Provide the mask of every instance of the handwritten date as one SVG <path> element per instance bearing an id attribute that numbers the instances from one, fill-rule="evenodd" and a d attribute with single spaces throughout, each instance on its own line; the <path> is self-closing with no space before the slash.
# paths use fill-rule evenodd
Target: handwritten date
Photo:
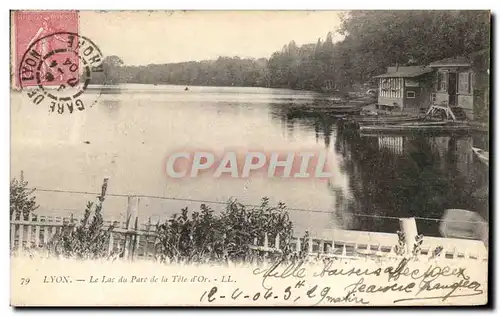
<path id="1" fill-rule="evenodd" d="M 208 291 L 204 291 L 200 298 L 200 302 L 207 302 L 212 303 L 218 300 L 228 300 L 239 301 L 243 300 L 252 301 L 281 301 L 299 303 L 306 301 L 311 304 L 316 305 L 326 300 L 328 303 L 342 303 L 367 304 L 370 302 L 356 296 L 354 292 L 350 292 L 344 296 L 336 297 L 329 295 L 331 288 L 327 286 L 325 287 L 319 287 L 318 285 L 308 286 L 305 285 L 305 281 L 298 281 L 294 286 L 290 286 L 278 291 L 274 291 L 272 287 L 265 289 L 262 291 L 246 292 L 238 288 L 234 289 L 229 295 L 220 292 L 218 287 L 214 286 Z"/>

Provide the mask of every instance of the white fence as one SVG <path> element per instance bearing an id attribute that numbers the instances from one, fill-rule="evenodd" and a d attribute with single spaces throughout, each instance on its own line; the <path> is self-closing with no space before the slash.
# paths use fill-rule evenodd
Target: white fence
<path id="1" fill-rule="evenodd" d="M 369 257 L 388 258 L 397 258 L 403 255 L 400 250 L 404 249 L 404 254 L 414 253 L 418 256 L 433 257 L 437 256 L 450 259 L 467 259 L 488 260 L 487 248 L 482 241 L 461 239 L 430 237 L 423 236 L 419 244 L 418 240 L 415 219 L 401 219 L 401 230 L 405 233 L 406 239 L 402 240 L 397 234 L 343 230 L 333 230 L 329 232 L 325 232 L 320 236 L 311 236 L 307 238 L 293 238 L 289 243 L 289 247 L 297 253 L 305 253 L 306 256 L 320 258 L 326 257 L 353 258 Z M 150 222 L 138 223 L 137 216 L 129 222 L 105 221 L 104 230 L 113 224 L 107 249 L 110 256 L 117 253 L 123 258 L 132 259 L 156 258 L 156 242 L 158 238 L 155 225 Z M 18 218 L 10 218 L 10 243 L 11 251 L 15 254 L 46 249 L 53 237 L 66 225 L 77 225 L 81 219 L 30 215 L 26 220 Z M 259 243 L 256 238 L 250 248 L 267 253 L 281 253 L 280 234 L 270 240 L 267 233 L 262 238 L 263 242 Z"/>

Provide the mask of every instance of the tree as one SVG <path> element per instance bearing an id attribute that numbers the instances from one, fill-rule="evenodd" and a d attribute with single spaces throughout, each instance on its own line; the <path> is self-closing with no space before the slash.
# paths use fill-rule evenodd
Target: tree
<path id="1" fill-rule="evenodd" d="M 121 78 L 120 67 L 124 64 L 121 58 L 117 56 L 113 55 L 112 56 L 108 56 L 104 58 L 102 65 L 103 65 L 103 70 L 105 78 L 105 83 L 113 85 L 118 83 L 121 82 Z"/>
<path id="2" fill-rule="evenodd" d="M 248 59 L 221 56 L 216 60 L 162 64 L 153 64 L 145 66 L 123 66 L 122 60 L 116 56 L 109 56 L 105 58 L 103 65 L 106 82 L 112 84 L 123 83 L 170 84 L 222 86 L 257 86 L 315 90 L 320 91 L 327 81 L 340 88 L 347 88 L 356 83 L 365 83 L 375 76 L 385 72 L 388 66 L 398 65 L 426 65 L 435 60 L 461 55 L 489 48 L 490 38 L 490 11 L 363 11 L 359 10 L 344 14 L 339 29 L 334 31 L 345 36 L 342 41 L 333 43 L 333 32 L 328 33 L 324 41 L 320 38 L 314 43 L 298 46 L 293 40 L 271 55 L 269 59 Z"/>
<path id="3" fill-rule="evenodd" d="M 433 61 L 449 57 L 468 54 L 474 51 L 489 47 L 489 40 L 490 19 L 488 11 L 353 11 L 344 17 L 339 32 L 345 36 L 343 48 L 348 50 L 350 60 L 348 64 L 352 69 L 349 80 L 363 82 L 375 75 L 385 72 L 386 68 L 395 64 L 406 65 L 425 65 Z"/>
<path id="4" fill-rule="evenodd" d="M 34 211 L 40 207 L 36 202 L 36 197 L 32 195 L 35 191 L 35 188 L 29 189 L 28 186 L 28 182 L 24 180 L 24 174 L 21 170 L 19 181 L 15 178 L 12 179 L 10 185 L 10 216 L 13 217 L 13 215 L 17 218 L 26 219 L 30 214 L 34 214 Z"/>

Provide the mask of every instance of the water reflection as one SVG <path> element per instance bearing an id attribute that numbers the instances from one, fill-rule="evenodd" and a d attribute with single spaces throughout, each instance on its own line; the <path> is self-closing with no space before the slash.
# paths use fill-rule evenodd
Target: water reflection
<path id="1" fill-rule="evenodd" d="M 30 184 L 38 188 L 61 189 L 90 192 L 99 189 L 104 176 L 110 176 L 109 192 L 124 195 L 148 195 L 160 197 L 143 200 L 140 212 L 142 219 L 154 216 L 164 218 L 186 206 L 199 208 L 199 203 L 188 204 L 184 199 L 225 201 L 230 197 L 237 197 L 245 203 L 257 204 L 264 195 L 275 201 L 285 201 L 290 208 L 315 210 L 315 212 L 291 211 L 291 218 L 299 232 L 305 229 L 316 231 L 337 227 L 375 231 L 395 232 L 399 227 L 398 218 L 404 216 L 441 217 L 446 208 L 463 208 L 478 212 L 487 220 L 488 194 L 488 168 L 475 157 L 470 149 L 472 145 L 488 150 L 486 138 L 473 135 L 425 137 L 421 135 L 369 137 L 338 128 L 335 117 L 312 116 L 291 118 L 285 114 L 291 100 L 295 103 L 310 103 L 314 98 L 313 94 L 284 90 L 242 88 L 191 87 L 187 94 L 177 86 L 137 87 L 133 86 L 103 94 L 93 109 L 69 116 L 47 115 L 46 109 L 35 108 L 23 94 L 13 95 L 12 107 L 11 158 L 12 175 L 24 170 Z M 186 146 L 216 151 L 234 147 L 279 150 L 326 149 L 332 156 L 334 175 L 329 181 L 292 181 L 285 179 L 254 178 L 249 180 L 220 181 L 200 178 L 175 181 L 164 176 L 163 170 L 165 154 Z M 66 210 L 85 205 L 89 196 L 52 194 L 38 192 L 37 200 L 41 205 L 40 212 L 67 216 Z M 114 218 L 124 217 L 126 198 L 110 197 L 106 202 L 106 216 Z M 422 233 L 438 235 L 437 222 L 428 222 L 419 226 Z"/>
<path id="2" fill-rule="evenodd" d="M 405 140 L 403 137 L 399 136 L 394 137 L 394 136 L 381 136 L 376 138 L 378 138 L 378 144 L 380 149 L 383 150 L 388 150 L 397 155 L 402 155 L 404 152 L 404 148 L 403 144 Z"/>
<path id="3" fill-rule="evenodd" d="M 487 135 L 446 135 L 432 136 L 421 134 L 391 136 L 387 135 L 361 136 L 358 132 L 339 128 L 335 119 L 315 118 L 292 118 L 293 122 L 306 126 L 314 132 L 317 140 L 322 139 L 327 149 L 333 140 L 335 152 L 341 157 L 339 162 L 348 179 L 348 192 L 338 187 L 329 187 L 336 205 L 335 220 L 347 228 L 352 229 L 394 232 L 399 229 L 398 218 L 409 216 L 440 219 L 447 208 L 459 208 L 477 212 L 488 221 L 488 168 L 475 157 L 471 149 L 473 145 L 488 150 L 488 142 Z M 439 222 L 432 220 L 417 220 L 419 232 L 432 236 L 439 236 Z M 286 120 L 286 115 L 277 107 L 270 113 L 275 119 Z"/>

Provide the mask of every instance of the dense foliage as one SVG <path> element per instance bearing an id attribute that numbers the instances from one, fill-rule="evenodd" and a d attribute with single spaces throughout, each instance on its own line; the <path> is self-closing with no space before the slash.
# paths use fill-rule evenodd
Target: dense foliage
<path id="1" fill-rule="evenodd" d="M 346 36 L 343 42 L 338 43 L 338 47 L 341 52 L 350 52 L 337 61 L 337 67 L 345 69 L 347 78 L 357 81 L 364 81 L 377 74 L 384 73 L 387 67 L 395 64 L 404 65 L 426 65 L 433 61 L 455 56 L 464 56 L 482 49 L 488 49 L 490 45 L 490 13 L 486 11 L 352 11 L 344 19 L 339 31 Z"/>
<path id="2" fill-rule="evenodd" d="M 90 201 L 87 203 L 83 218 L 78 224 L 74 225 L 72 219 L 62 227 L 62 228 L 52 239 L 49 245 L 49 250 L 55 255 L 69 258 L 84 259 L 96 259 L 108 257 L 108 246 L 110 234 L 114 227 L 105 228 L 102 213 L 103 201 L 104 203 L 107 184 L 106 179 L 102 187 L 102 192 L 95 203 Z"/>
<path id="3" fill-rule="evenodd" d="M 105 81 L 110 84 L 127 83 L 201 85 L 279 87 L 296 89 L 319 90 L 327 88 L 340 90 L 358 83 L 367 83 L 374 75 L 383 74 L 388 66 L 428 64 L 433 61 L 459 55 L 467 55 L 476 51 L 490 48 L 490 13 L 485 11 L 403 11 L 352 11 L 344 16 L 340 28 L 335 31 L 344 36 L 343 40 L 333 43 L 331 31 L 324 41 L 299 46 L 293 41 L 284 46 L 282 50 L 274 53 L 267 59 L 242 59 L 238 57 L 220 57 L 214 61 L 195 61 L 166 64 L 153 64 L 145 66 L 123 66 L 121 60 L 116 56 L 107 57 L 104 64 L 104 75 L 96 83 Z"/>
<path id="4" fill-rule="evenodd" d="M 122 66 L 123 63 L 119 57 L 115 56 L 109 56 L 105 58 L 103 65 L 104 73 L 92 78 L 97 80 L 93 83 L 104 83 L 108 84 L 127 83 L 160 84 L 199 85 L 222 86 L 258 86 L 263 87 L 268 86 L 267 71 L 267 60 L 264 58 L 256 60 L 252 59 L 242 59 L 238 57 L 220 57 L 216 60 L 200 61 L 201 62 L 194 61 L 165 64 L 153 64 L 145 66 Z"/>
<path id="5" fill-rule="evenodd" d="M 104 228 L 103 218 L 101 213 L 102 205 L 98 203 L 94 208 L 94 203 L 88 202 L 85 210 L 83 219 L 76 226 L 71 223 L 65 225 L 59 233 L 55 235 L 50 244 L 50 249 L 53 254 L 69 258 L 84 259 L 96 259 L 108 257 L 108 246 L 110 234 L 113 227 Z"/>
<path id="6" fill-rule="evenodd" d="M 35 191 L 35 188 L 29 188 L 28 183 L 24 178 L 24 173 L 21 171 L 19 179 L 13 178 L 11 179 L 10 188 L 10 217 L 13 217 L 22 219 L 26 219 L 30 214 L 34 214 L 34 211 L 39 207 L 36 202 L 36 197 L 32 195 Z"/>
<path id="7" fill-rule="evenodd" d="M 274 255 L 263 251 L 252 249 L 253 244 L 263 245 L 266 232 L 268 237 L 270 247 L 274 247 L 275 237 L 279 234 L 281 252 L 276 254 L 280 257 L 293 258 L 289 243 L 292 236 L 292 225 L 284 205 L 280 203 L 275 207 L 269 205 L 269 200 L 265 197 L 259 206 L 251 207 L 246 206 L 236 201 L 228 201 L 225 210 L 216 215 L 213 210 L 202 203 L 199 211 L 194 211 L 189 216 L 187 208 L 182 209 L 180 213 L 175 213 L 166 222 L 157 224 L 155 247 L 154 251 L 156 258 L 162 262 L 204 263 L 209 262 L 236 262 L 240 261 L 249 262 L 260 259 L 264 256 Z M 117 254 L 108 251 L 110 234 L 113 230 L 114 226 L 105 227 L 102 215 L 102 203 L 105 199 L 101 196 L 97 203 L 88 202 L 83 218 L 76 226 L 71 221 L 63 226 L 62 230 L 55 235 L 49 244 L 49 250 L 53 255 L 79 259 L 88 259 L 111 258 Z"/>
<path id="8" fill-rule="evenodd" d="M 200 207 L 200 211 L 194 211 L 189 217 L 187 208 L 183 209 L 180 214 L 175 214 L 165 222 L 157 225 L 158 238 L 156 248 L 157 256 L 161 261 L 170 262 L 223 262 L 227 261 L 236 262 L 241 261 L 250 262 L 259 256 L 258 251 L 252 251 L 251 246 L 255 244 L 262 246 L 267 232 L 270 247 L 273 246 L 277 233 L 280 237 L 280 248 L 285 256 L 290 254 L 289 242 L 292 237 L 292 225 L 284 204 L 280 203 L 275 207 L 269 205 L 269 200 L 265 197 L 259 206 L 253 207 L 246 206 L 236 201 L 229 201 L 224 211 L 216 215 L 213 210 L 203 204 Z"/>

